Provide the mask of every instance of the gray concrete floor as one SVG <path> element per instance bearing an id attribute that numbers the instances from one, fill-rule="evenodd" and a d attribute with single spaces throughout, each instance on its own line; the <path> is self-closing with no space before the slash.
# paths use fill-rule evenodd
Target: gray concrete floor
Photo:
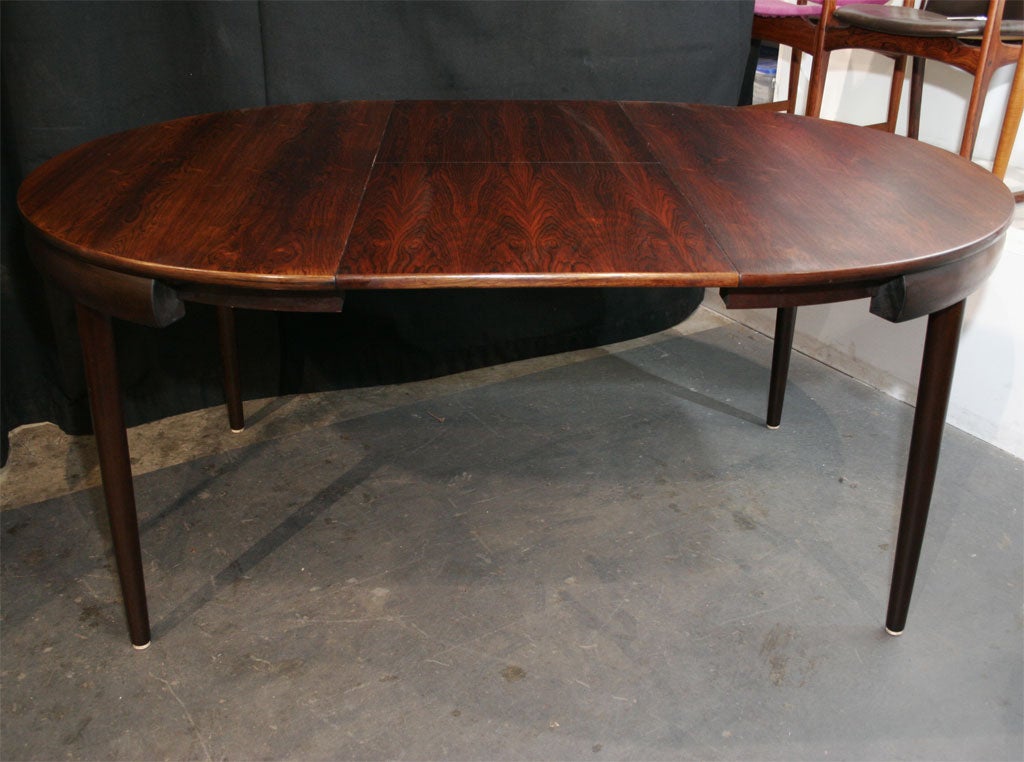
<path id="1" fill-rule="evenodd" d="M 154 640 L 148 651 L 134 652 L 127 643 L 90 443 L 43 425 L 21 429 L 3 476 L 0 755 L 4 759 L 1018 759 L 1024 755 L 1024 620 L 1022 616 L 1024 467 L 1021 461 L 949 427 L 908 629 L 898 640 L 881 630 L 912 409 L 802 356 L 795 356 L 783 427 L 774 433 L 761 426 L 771 345 L 764 337 L 703 311 L 678 329 L 633 342 L 404 386 L 252 402 L 247 432 L 231 437 L 222 410 L 199 411 L 131 431 Z"/>

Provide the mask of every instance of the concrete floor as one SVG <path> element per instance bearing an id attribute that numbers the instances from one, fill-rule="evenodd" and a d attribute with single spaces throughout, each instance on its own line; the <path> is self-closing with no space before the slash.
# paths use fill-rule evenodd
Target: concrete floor
<path id="1" fill-rule="evenodd" d="M 252 402 L 247 432 L 231 437 L 222 410 L 203 411 L 141 427 L 131 432 L 154 641 L 147 651 L 133 652 L 126 637 L 90 443 L 41 425 L 18 431 L 3 476 L 0 758 L 17 759 L 1018 759 L 1024 756 L 1024 556 L 1024 463 L 949 427 L 908 629 L 898 640 L 881 630 L 912 409 L 803 356 L 795 356 L 782 429 L 761 427 L 771 344 L 763 337 L 702 310 L 680 328 L 637 341 L 404 386 Z"/>

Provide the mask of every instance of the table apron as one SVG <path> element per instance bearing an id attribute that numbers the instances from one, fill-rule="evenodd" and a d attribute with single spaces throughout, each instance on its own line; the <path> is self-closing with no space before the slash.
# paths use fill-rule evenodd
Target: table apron
<path id="1" fill-rule="evenodd" d="M 35 263 L 56 285 L 70 294 L 77 302 L 103 314 L 134 323 L 155 327 L 163 327 L 175 322 L 185 314 L 184 304 L 174 289 L 154 279 L 119 272 L 87 263 L 54 247 L 38 236 L 30 234 L 26 236 L 29 251 Z"/>
<path id="2" fill-rule="evenodd" d="M 342 291 L 328 291 L 252 289 L 185 284 L 174 285 L 174 290 L 182 300 L 226 307 L 271 311 L 321 313 L 337 313 L 343 310 L 345 295 Z"/>
<path id="3" fill-rule="evenodd" d="M 720 295 L 729 309 L 786 308 L 841 302 L 865 298 L 871 298 L 870 312 L 892 322 L 902 322 L 934 313 L 961 301 L 979 288 L 995 268 L 1005 242 L 1005 237 L 1001 237 L 969 256 L 951 263 L 882 280 L 868 280 L 827 285 L 809 285 L 770 287 L 740 287 L 720 289 Z"/>
<path id="4" fill-rule="evenodd" d="M 190 301 L 226 307 L 276 311 L 311 312 L 342 312 L 345 299 L 345 290 L 315 290 L 280 288 L 254 288 L 175 282 L 167 283 L 143 276 L 128 274 L 86 262 L 57 248 L 39 236 L 28 235 L 29 250 L 39 268 L 80 303 L 105 314 L 131 322 L 158 327 L 169 325 L 184 316 L 184 301 Z M 1006 236 L 1001 237 L 968 256 L 951 263 L 887 278 L 819 285 L 728 287 L 719 289 L 722 298 L 729 309 L 787 308 L 871 298 L 871 313 L 893 322 L 902 322 L 933 313 L 959 302 L 978 289 L 996 267 Z M 458 285 L 444 280 L 438 287 Z M 469 281 L 463 281 L 463 287 L 472 288 Z"/>
<path id="5" fill-rule="evenodd" d="M 923 271 L 904 275 L 882 285 L 873 296 L 870 308 L 872 313 L 893 322 L 902 322 L 938 312 L 963 300 L 981 286 L 995 268 L 1005 243 L 1005 235 L 986 248 L 960 261 Z"/>

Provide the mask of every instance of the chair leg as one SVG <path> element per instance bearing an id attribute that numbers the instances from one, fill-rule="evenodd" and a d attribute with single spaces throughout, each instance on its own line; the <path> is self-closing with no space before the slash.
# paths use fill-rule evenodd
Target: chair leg
<path id="1" fill-rule="evenodd" d="M 767 416 L 767 428 L 776 430 L 780 425 L 793 341 L 797 311 L 797 307 L 784 307 L 777 310 L 774 341 Z"/>
<path id="2" fill-rule="evenodd" d="M 231 432 L 240 433 L 245 429 L 245 423 L 241 393 L 240 371 L 234 309 L 230 307 L 218 306 L 217 311 L 218 332 L 223 374 L 223 387 Z"/>
<path id="3" fill-rule="evenodd" d="M 911 80 L 908 125 L 908 138 L 919 139 L 920 117 L 926 59 L 916 56 L 913 60 Z"/>
<path id="4" fill-rule="evenodd" d="M 960 155 L 968 159 L 972 158 L 975 146 L 983 109 L 992 77 L 995 72 L 995 68 L 986 68 L 976 74 L 968 107 L 960 150 Z"/>
<path id="5" fill-rule="evenodd" d="M 830 50 L 821 50 L 813 59 L 805 111 L 805 115 L 813 117 L 820 117 L 824 88 L 830 57 Z"/>
<path id="6" fill-rule="evenodd" d="M 1024 108 L 1024 48 L 1018 60 L 1014 77 L 1011 86 L 1008 100 L 993 165 L 993 172 L 999 179 L 1004 179 Z"/>

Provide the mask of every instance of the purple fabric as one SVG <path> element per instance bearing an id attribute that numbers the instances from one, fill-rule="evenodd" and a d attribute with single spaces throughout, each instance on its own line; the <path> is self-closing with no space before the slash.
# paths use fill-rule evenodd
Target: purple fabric
<path id="1" fill-rule="evenodd" d="M 820 15 L 822 0 L 810 0 L 806 5 L 797 5 L 794 0 L 755 0 L 754 14 L 758 16 L 779 17 L 816 17 Z M 857 3 L 879 5 L 885 4 L 888 0 L 837 0 L 836 5 L 840 7 Z"/>
<path id="2" fill-rule="evenodd" d="M 784 0 L 755 0 L 754 14 L 758 16 L 781 17 L 809 16 L 816 17 L 820 15 L 821 8 L 819 3 L 810 2 L 805 5 L 800 5 Z"/>

